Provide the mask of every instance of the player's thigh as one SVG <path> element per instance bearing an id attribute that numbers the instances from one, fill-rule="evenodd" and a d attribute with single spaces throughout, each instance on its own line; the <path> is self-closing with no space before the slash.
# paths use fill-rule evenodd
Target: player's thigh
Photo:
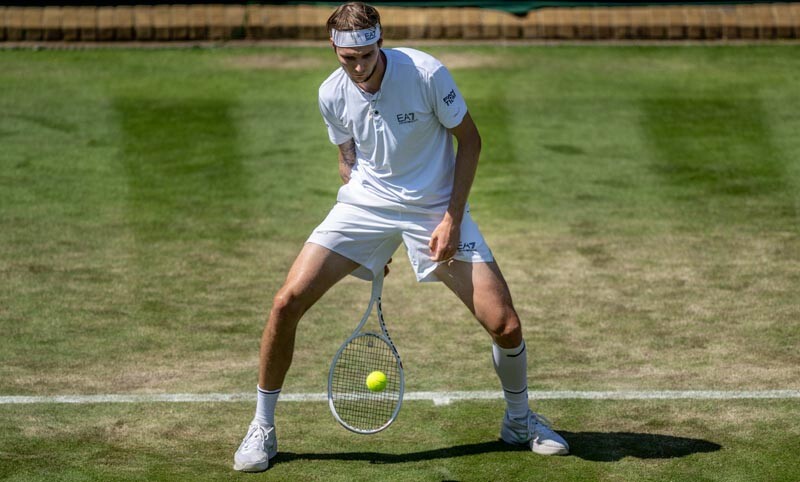
<path id="1" fill-rule="evenodd" d="M 436 276 L 451 290 L 484 325 L 507 322 L 509 317 L 516 318 L 511 296 L 508 286 L 496 262 L 466 262 L 454 260 L 449 262 L 440 264 L 435 271 Z"/>
<path id="2" fill-rule="evenodd" d="M 307 307 L 315 302 L 336 283 L 356 269 L 360 264 L 325 247 L 312 243 L 306 243 L 292 265 L 283 286 L 277 296 L 282 297 L 287 297 Z"/>

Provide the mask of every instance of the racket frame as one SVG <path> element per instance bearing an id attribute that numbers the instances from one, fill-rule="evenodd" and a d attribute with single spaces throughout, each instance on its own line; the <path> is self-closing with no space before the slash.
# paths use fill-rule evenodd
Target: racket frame
<path id="1" fill-rule="evenodd" d="M 381 300 L 384 275 L 382 269 L 373 279 L 372 284 L 371 297 L 367 308 L 359 324 L 349 337 L 345 340 L 338 350 L 331 363 L 328 379 L 328 397 L 329 407 L 335 419 L 345 428 L 355 433 L 362 434 L 374 434 L 385 429 L 395 421 L 402 406 L 405 384 L 402 361 L 385 325 L 382 309 Z M 365 335 L 370 335 L 378 338 L 389 346 L 398 366 L 399 384 L 398 402 L 390 418 L 382 426 L 372 429 L 361 429 L 351 426 L 342 419 L 336 410 L 332 393 L 334 369 L 341 355 L 350 342 L 356 338 Z M 368 322 L 373 309 L 377 304 L 377 317 L 381 330 L 381 334 L 368 331 L 364 332 L 360 331 Z"/>

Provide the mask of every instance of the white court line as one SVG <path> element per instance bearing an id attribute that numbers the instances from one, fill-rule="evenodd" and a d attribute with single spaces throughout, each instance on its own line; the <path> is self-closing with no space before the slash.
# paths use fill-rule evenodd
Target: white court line
<path id="1" fill-rule="evenodd" d="M 703 400 L 766 399 L 800 399 L 800 390 L 723 391 L 710 391 L 700 390 L 678 391 L 668 390 L 666 391 L 529 391 L 529 398 L 533 400 L 564 400 L 575 399 L 598 400 L 677 400 L 682 399 Z M 82 395 L 28 396 L 0 396 L 0 405 L 19 404 L 79 404 L 102 403 L 145 403 L 168 402 L 173 403 L 228 402 L 255 401 L 255 393 L 217 393 L 195 394 L 185 393 L 183 394 L 116 394 Z M 431 401 L 436 405 L 447 405 L 456 401 L 481 400 L 499 400 L 503 398 L 502 391 L 466 391 L 444 392 L 421 391 L 405 393 L 404 400 L 423 401 Z M 279 400 L 283 402 L 327 402 L 327 393 L 284 393 Z"/>

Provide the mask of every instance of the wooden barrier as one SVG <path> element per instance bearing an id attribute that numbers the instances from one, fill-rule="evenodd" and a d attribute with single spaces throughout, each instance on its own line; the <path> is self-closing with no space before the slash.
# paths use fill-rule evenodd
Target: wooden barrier
<path id="1" fill-rule="evenodd" d="M 715 40 L 732 39 L 755 40 L 800 38 L 800 4 L 774 3 L 776 4 L 683 6 L 548 8 L 532 11 L 522 18 L 502 11 L 472 8 L 420 8 L 381 7 L 385 38 L 390 39 L 442 39 L 489 40 L 493 39 L 596 40 Z M 293 39 L 322 40 L 326 38 L 325 22 L 333 8 L 307 5 L 287 6 L 255 5 L 140 5 L 132 7 L 0 7 L 0 42 L 26 42 L 70 41 L 93 42 L 131 41 L 188 41 L 246 39 Z"/>

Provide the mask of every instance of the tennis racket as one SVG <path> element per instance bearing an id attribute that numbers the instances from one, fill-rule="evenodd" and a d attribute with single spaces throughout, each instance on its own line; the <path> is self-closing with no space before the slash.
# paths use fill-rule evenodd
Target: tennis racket
<path id="1" fill-rule="evenodd" d="M 404 374 L 401 360 L 385 326 L 381 304 L 381 297 L 384 275 L 382 271 L 373 279 L 370 302 L 358 326 L 337 352 L 331 364 L 328 381 L 328 400 L 331 411 L 336 420 L 347 429 L 360 434 L 373 434 L 385 429 L 396 419 L 401 407 L 404 390 Z M 368 388 L 366 382 L 368 375 L 375 371 L 382 371 L 386 376 L 386 385 L 383 390 L 373 391 Z M 381 332 L 366 331 L 364 328 L 375 305 L 377 305 L 377 317 Z"/>

